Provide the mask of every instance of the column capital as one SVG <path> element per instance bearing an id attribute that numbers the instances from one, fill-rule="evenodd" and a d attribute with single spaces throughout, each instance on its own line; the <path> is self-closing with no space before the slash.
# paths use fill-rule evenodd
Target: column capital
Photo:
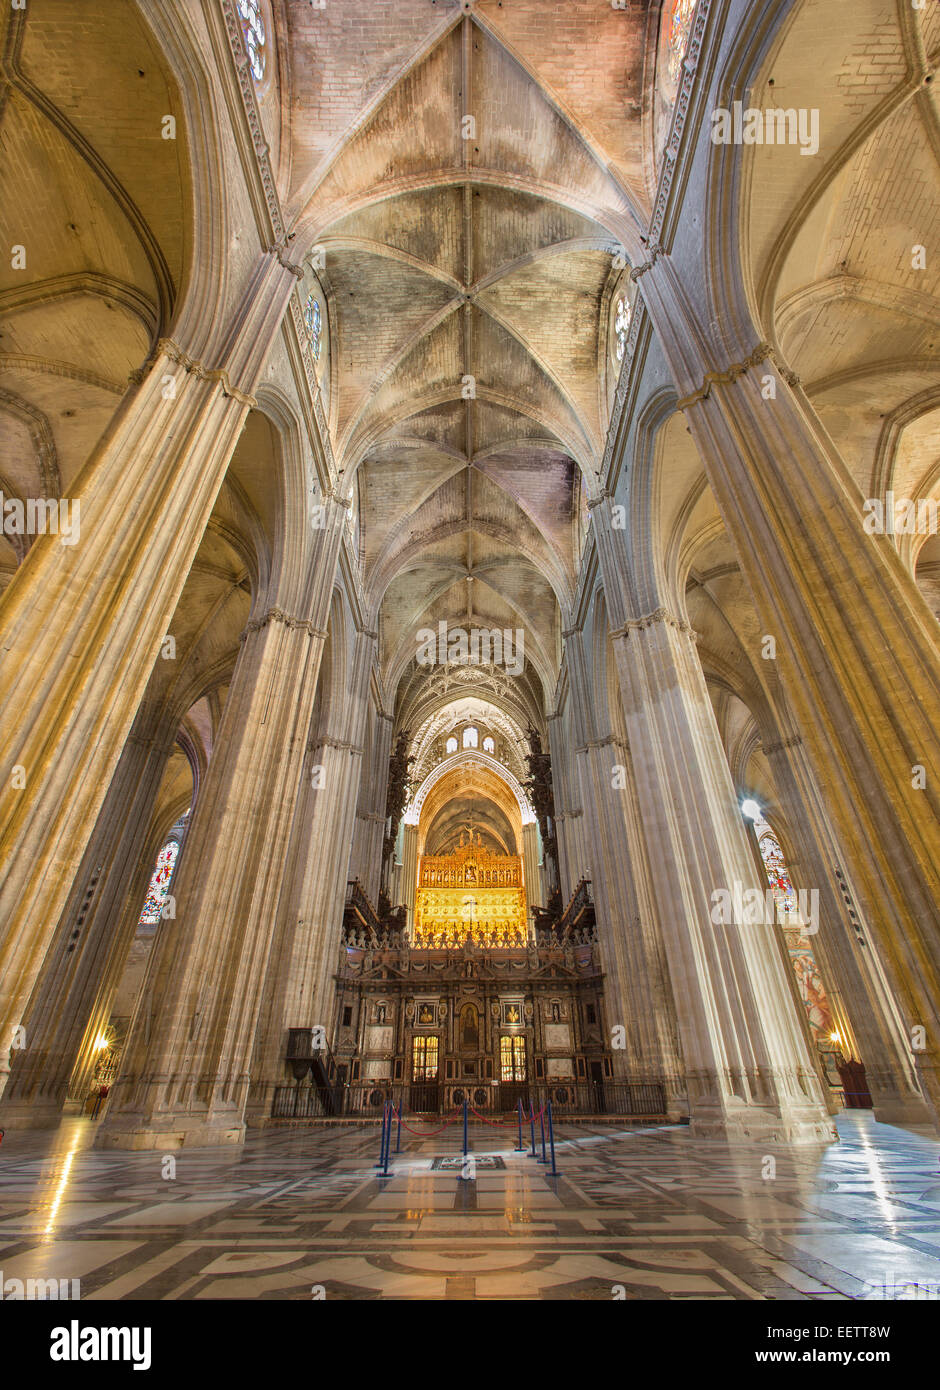
<path id="1" fill-rule="evenodd" d="M 330 736 L 324 736 L 317 739 L 312 746 L 313 751 L 324 748 L 332 748 L 341 751 L 348 751 L 355 755 L 361 755 L 363 751 L 362 747 L 351 742 L 333 738 Z"/>
<path id="2" fill-rule="evenodd" d="M 589 740 L 575 748 L 576 753 L 584 753 L 593 749 L 597 749 L 613 745 L 617 743 L 617 739 L 614 734 L 610 734 L 605 737 Z"/>
<path id="3" fill-rule="evenodd" d="M 798 734 L 793 736 L 770 743 L 762 744 L 763 752 L 768 755 L 784 750 L 801 745 L 803 740 Z"/>
<path id="4" fill-rule="evenodd" d="M 304 269 L 302 265 L 293 262 L 287 259 L 286 254 L 286 244 L 270 244 L 267 248 L 268 253 L 276 257 L 281 266 L 287 270 L 299 280 L 303 279 L 304 273 Z"/>
<path id="5" fill-rule="evenodd" d="M 638 266 L 631 269 L 629 277 L 634 283 L 638 282 L 640 277 L 652 269 L 659 257 L 665 253 L 664 249 L 659 242 L 651 242 L 648 248 L 650 258 L 645 262 Z"/>
<path id="6" fill-rule="evenodd" d="M 150 372 L 161 354 L 200 380 L 221 382 L 223 394 L 250 408 L 255 408 L 257 404 L 256 397 L 250 393 L 233 386 L 225 369 L 207 367 L 205 363 L 188 355 L 173 339 L 164 337 L 158 340 L 152 353 L 142 365 L 130 373 L 128 379 L 131 384 L 139 384 Z"/>
<path id="7" fill-rule="evenodd" d="M 673 615 L 664 608 L 660 607 L 652 612 L 643 616 L 629 620 L 619 628 L 610 631 L 610 638 L 615 639 L 628 636 L 631 630 L 644 630 L 658 623 L 666 623 L 677 630 L 690 636 L 693 641 L 697 641 L 697 635 L 691 625 Z"/>
<path id="8" fill-rule="evenodd" d="M 321 496 L 323 502 L 331 501 L 338 507 L 348 510 L 352 508 L 352 498 L 344 495 L 338 491 L 336 487 L 321 488 Z"/>
<path id="9" fill-rule="evenodd" d="M 142 736 L 131 732 L 125 742 L 143 748 L 168 756 L 173 752 L 176 744 L 176 733 L 168 739 L 161 739 L 158 735 Z"/>
<path id="10" fill-rule="evenodd" d="M 249 634 L 261 630 L 271 622 L 279 622 L 291 629 L 303 629 L 311 636 L 326 640 L 328 633 L 324 630 L 319 628 L 310 620 L 290 616 L 278 607 L 271 607 L 262 618 L 249 620 L 239 640 L 244 641 Z"/>
<path id="11" fill-rule="evenodd" d="M 690 394 L 677 401 L 676 409 L 683 410 L 709 397 L 712 384 L 731 384 L 753 367 L 767 361 L 771 362 L 782 378 L 792 386 L 800 385 L 800 377 L 781 364 L 772 346 L 766 342 L 760 342 L 749 355 L 738 362 L 731 363 L 727 368 L 705 372 L 702 381 L 702 385 Z"/>

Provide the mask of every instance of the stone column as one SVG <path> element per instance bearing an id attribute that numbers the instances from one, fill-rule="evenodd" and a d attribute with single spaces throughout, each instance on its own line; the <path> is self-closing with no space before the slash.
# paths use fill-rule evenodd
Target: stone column
<path id="1" fill-rule="evenodd" d="M 250 1061 L 286 870 L 292 825 L 304 771 L 307 739 L 326 631 L 320 625 L 328 609 L 342 520 L 334 511 L 320 541 L 312 618 L 292 617 L 275 607 L 249 623 L 205 781 L 193 814 L 176 888 L 177 918 L 161 925 L 117 1081 L 97 1141 L 100 1147 L 144 1148 L 236 1142 L 243 1140 Z"/>
<path id="2" fill-rule="evenodd" d="M 357 800 L 362 769 L 362 741 L 375 646 L 375 634 L 360 632 L 356 636 L 343 705 L 326 709 L 323 727 L 313 738 L 308 762 L 321 769 L 316 786 L 307 788 L 297 821 L 290 855 L 291 873 L 280 921 L 276 956 L 272 956 L 264 991 L 267 999 L 257 1028 L 250 1108 L 251 1123 L 262 1122 L 269 1116 L 275 1087 L 288 1083 L 283 1061 L 288 1029 L 323 1026 L 329 1041 L 335 1012 L 335 971 L 340 949 L 343 913 Z"/>
<path id="3" fill-rule="evenodd" d="M 561 712 L 549 717 L 548 724 L 555 810 L 554 824 L 558 850 L 560 887 L 563 904 L 568 902 L 588 864 L 583 810 L 576 800 L 580 802 L 580 788 L 569 745 L 572 741 L 569 732 L 567 737 Z M 547 870 L 543 876 L 543 886 L 549 891 L 549 874 Z"/>
<path id="4" fill-rule="evenodd" d="M 359 877 L 368 898 L 375 904 L 378 899 L 382 866 L 382 853 L 385 829 L 386 788 L 391 741 L 392 717 L 370 707 L 368 717 L 375 721 L 368 770 L 364 769 L 356 818 L 356 824 L 351 861 L 351 877 Z M 390 900 L 394 908 L 398 901 L 393 897 L 390 883 Z"/>
<path id="5" fill-rule="evenodd" d="M 7 1042 L 21 1018 L 62 911 L 155 660 L 185 582 L 252 399 L 251 395 L 298 273 L 272 253 L 263 255 L 242 298 L 217 368 L 192 360 L 178 345 L 163 339 L 141 383 L 130 391 L 75 484 L 81 538 L 70 546 L 51 533 L 38 538 L 0 600 L 0 645 L 6 654 L 0 673 L 0 991 L 0 1095 L 8 1073 Z"/>
<path id="6" fill-rule="evenodd" d="M 748 846 L 722 744 L 691 633 L 687 625 L 661 609 L 612 632 L 646 847 L 654 876 L 657 916 L 676 1004 L 692 1125 L 698 1134 L 763 1142 L 821 1142 L 835 1137 L 784 972 L 784 964 L 770 926 L 716 921 L 715 889 L 742 897 L 750 888 L 763 890 Z"/>
<path id="7" fill-rule="evenodd" d="M 936 1118 L 940 1118 L 940 728 L 940 665 L 935 618 L 888 536 L 865 534 L 860 491 L 796 378 L 776 364 L 769 345 L 744 346 L 737 360 L 724 348 L 718 361 L 705 360 L 706 335 L 695 322 L 669 257 L 659 254 L 639 282 L 670 363 L 687 420 L 721 513 L 753 595 L 763 633 L 775 637 L 779 676 L 908 1030 L 924 1034 L 924 1048 L 913 1052 L 920 1082 Z"/>
<path id="8" fill-rule="evenodd" d="M 522 852 L 526 900 L 526 920 L 530 931 L 532 927 L 532 919 L 529 910 L 533 904 L 544 905 L 545 897 L 542 881 L 542 872 L 539 865 L 538 850 L 538 831 L 536 822 L 532 821 L 522 827 Z"/>
<path id="9" fill-rule="evenodd" d="M 403 865 L 402 860 L 405 827 L 402 822 L 399 827 L 395 845 L 390 858 L 385 878 L 387 894 L 391 903 L 407 905 L 402 876 Z"/>
<path id="10" fill-rule="evenodd" d="M 413 933 L 415 913 L 418 863 L 418 826 L 405 823 L 402 828 L 402 853 L 401 886 L 402 900 L 407 908 L 407 920 L 409 931 Z"/>
<path id="11" fill-rule="evenodd" d="M 582 632 L 566 633 L 565 654 L 573 709 L 571 718 L 590 853 L 589 869 L 597 917 L 599 947 L 604 970 L 604 997 L 608 1026 L 623 1028 L 623 1045 L 612 1047 L 612 1062 L 619 1080 L 664 1083 L 669 1113 L 677 1117 L 688 1113 L 685 1081 L 679 1055 L 676 1016 L 662 944 L 658 937 L 641 837 L 635 815 L 633 772 L 628 753 L 610 734 L 600 736 L 585 665 Z"/>
<path id="12" fill-rule="evenodd" d="M 782 810 L 786 814 L 793 851 L 787 863 L 796 885 L 819 892 L 819 930 L 812 938 L 812 948 L 828 984 L 834 989 L 847 1017 L 864 1065 L 877 1120 L 897 1124 L 930 1123 L 931 1115 L 918 1086 L 909 1043 L 887 985 L 868 924 L 861 920 L 858 935 L 848 923 L 835 871 L 842 861 L 799 736 L 764 745 Z"/>
<path id="13" fill-rule="evenodd" d="M 369 709 L 368 694 L 375 652 L 376 633 L 361 632 L 356 635 L 339 737 L 332 733 L 323 738 L 323 758 L 327 763 L 327 796 L 317 795 L 301 898 L 305 926 L 294 943 L 291 983 L 286 995 L 286 1020 L 298 1019 L 299 1023 L 288 1022 L 286 1026 L 310 1026 L 322 1022 L 327 1028 L 333 1015 L 333 968 L 339 946 L 355 805 L 362 771 L 362 740 Z"/>
<path id="14" fill-rule="evenodd" d="M 173 743 L 174 724 L 143 705 L 126 744 L 41 973 L 25 1014 L 26 1049 L 13 1054 L 12 1073 L 0 1106 L 0 1126 L 13 1128 L 57 1126 L 78 1058 L 92 1050 L 94 1039 L 109 1022 L 111 1001 L 122 974 L 153 865 L 145 851 L 154 804 Z"/>

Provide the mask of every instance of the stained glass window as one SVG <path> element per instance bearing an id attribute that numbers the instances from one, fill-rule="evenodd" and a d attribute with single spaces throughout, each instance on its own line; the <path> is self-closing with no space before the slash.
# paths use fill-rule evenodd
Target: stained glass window
<path id="1" fill-rule="evenodd" d="M 311 343 L 311 350 L 315 361 L 319 361 L 321 349 L 321 333 L 322 323 L 321 306 L 312 291 L 307 297 L 304 306 L 303 314 L 306 330 Z"/>
<path id="2" fill-rule="evenodd" d="M 615 358 L 618 363 L 622 362 L 625 352 L 631 317 L 632 306 L 624 295 L 617 300 L 617 309 L 614 323 L 615 343 Z"/>
<path id="3" fill-rule="evenodd" d="M 265 31 L 260 9 L 259 0 L 238 0 L 238 7 L 241 17 L 245 44 L 252 73 L 257 83 L 262 80 L 265 70 Z"/>
<path id="4" fill-rule="evenodd" d="M 692 23 L 696 0 L 673 0 L 667 36 L 667 75 L 670 85 L 677 86 L 681 65 L 687 45 Z"/>
<path id="5" fill-rule="evenodd" d="M 161 849 L 158 855 L 154 872 L 151 878 L 143 908 L 138 921 L 138 925 L 153 925 L 161 920 L 161 916 L 169 891 L 169 887 L 179 850 L 179 841 L 170 839 Z"/>
<path id="6" fill-rule="evenodd" d="M 458 742 L 455 736 L 447 739 L 446 746 L 446 753 L 449 755 L 457 752 L 458 748 Z"/>
<path id="7" fill-rule="evenodd" d="M 755 831 L 758 837 L 758 845 L 770 885 L 781 910 L 788 913 L 797 911 L 797 897 L 787 869 L 782 849 L 776 836 L 770 826 L 761 815 L 754 819 Z"/>
<path id="8" fill-rule="evenodd" d="M 463 733 L 463 747 L 466 749 L 474 749 L 478 747 L 479 737 L 477 727 L 472 726 L 465 729 Z"/>
<path id="9" fill-rule="evenodd" d="M 803 926 L 784 926 L 784 934 L 811 1032 L 816 1045 L 831 1049 L 834 1025 L 826 990 L 813 955 L 810 940 Z M 780 912 L 798 913 L 798 896 L 793 886 L 779 841 L 755 801 L 744 802 L 743 811 L 753 822 L 766 874 Z"/>
<path id="10" fill-rule="evenodd" d="M 493 737 L 486 737 L 483 741 L 483 751 L 491 754 L 495 754 L 495 743 Z"/>

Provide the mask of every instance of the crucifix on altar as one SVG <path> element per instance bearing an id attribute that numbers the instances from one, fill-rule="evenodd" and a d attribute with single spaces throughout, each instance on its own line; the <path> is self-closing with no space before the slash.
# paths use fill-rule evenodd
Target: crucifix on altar
<path id="1" fill-rule="evenodd" d="M 472 926 L 475 909 L 477 908 L 477 901 L 473 896 L 464 901 L 462 914 L 468 923 L 468 936 L 472 936 Z"/>

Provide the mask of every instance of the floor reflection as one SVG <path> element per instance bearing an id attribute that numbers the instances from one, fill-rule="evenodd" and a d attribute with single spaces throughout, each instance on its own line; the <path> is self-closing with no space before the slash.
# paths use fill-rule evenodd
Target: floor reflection
<path id="1" fill-rule="evenodd" d="M 95 1126 L 84 1118 L 68 1119 L 55 1133 L 8 1133 L 0 1152 L 0 1262 L 5 1280 L 40 1276 L 79 1281 L 82 1299 L 238 1298 L 305 1299 L 321 1284 L 330 1298 L 609 1299 L 613 1296 L 635 1299 L 847 1299 L 940 1297 L 940 1189 L 936 1139 L 929 1132 L 879 1125 L 864 1111 L 839 1116 L 840 1144 L 814 1149 L 763 1151 L 699 1141 L 681 1126 L 628 1131 L 589 1125 L 558 1128 L 558 1176 L 487 1132 L 471 1134 L 477 1161 L 472 1181 L 460 1181 L 462 1164 L 440 1164 L 462 1153 L 459 1132 L 405 1141 L 386 1178 L 378 1172 L 378 1125 L 270 1130 L 251 1135 L 243 1149 L 175 1151 L 175 1178 L 160 1152 L 102 1153 L 92 1148 Z M 502 1159 L 502 1167 L 479 1162 L 486 1154 Z"/>

